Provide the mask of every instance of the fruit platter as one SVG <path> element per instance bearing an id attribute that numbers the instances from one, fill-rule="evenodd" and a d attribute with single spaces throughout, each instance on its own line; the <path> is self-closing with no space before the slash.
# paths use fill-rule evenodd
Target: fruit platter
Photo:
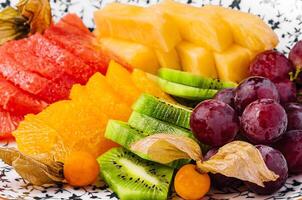
<path id="1" fill-rule="evenodd" d="M 70 1 L 28 0 L 0 1 L 0 199 L 63 199 L 173 200 L 278 199 L 302 199 L 302 14 L 302 2 L 294 0 L 283 1 L 263 0 L 252 1 L 244 0 L 177 1 L 173 0 L 153 1 Z"/>

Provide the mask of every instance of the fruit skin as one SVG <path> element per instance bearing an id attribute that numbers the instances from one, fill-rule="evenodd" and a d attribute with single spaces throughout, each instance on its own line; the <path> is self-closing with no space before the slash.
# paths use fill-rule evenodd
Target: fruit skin
<path id="1" fill-rule="evenodd" d="M 158 83 L 163 91 L 169 94 L 174 96 L 179 97 L 190 100 L 195 100 L 199 101 L 207 99 L 211 99 L 218 91 L 214 89 L 206 89 L 193 87 L 176 83 L 171 82 L 160 78 L 157 78 Z"/>
<path id="2" fill-rule="evenodd" d="M 218 92 L 214 97 L 214 99 L 221 101 L 229 105 L 233 108 L 234 108 L 234 93 L 235 89 L 231 88 L 226 88 L 228 89 L 223 89 Z"/>
<path id="3" fill-rule="evenodd" d="M 133 104 L 132 109 L 135 111 L 140 113 L 172 124 L 188 129 L 190 129 L 190 116 L 192 111 L 186 107 L 174 104 L 172 104 L 157 98 L 151 95 L 147 94 L 144 94 L 140 96 L 140 98 Z"/>
<path id="4" fill-rule="evenodd" d="M 165 68 L 161 68 L 158 72 L 159 77 L 165 80 L 176 83 L 193 87 L 208 89 L 217 89 L 228 88 L 232 88 L 237 86 L 237 84 L 233 82 L 222 81 L 217 79 L 210 78 L 205 76 L 199 76 L 194 74 L 194 73 L 171 69 Z"/>
<path id="5" fill-rule="evenodd" d="M 290 173 L 294 174 L 298 174 L 302 173 L 302 130 L 293 130 L 286 132 L 280 140 L 279 139 L 275 145 L 274 143 L 274 147 L 280 151 L 284 156 L 287 161 L 288 166 Z"/>
<path id="6" fill-rule="evenodd" d="M 216 173 L 216 174 L 209 173 L 211 180 L 211 182 L 216 188 L 221 189 L 229 187 L 236 188 L 242 185 L 243 184 L 241 180 L 232 177 L 228 177 L 221 174 Z M 206 161 L 208 160 L 218 152 L 218 148 L 213 148 L 208 151 L 204 157 L 204 161 Z"/>
<path id="7" fill-rule="evenodd" d="M 286 104 L 284 108 L 285 108 L 287 114 L 288 120 L 288 122 L 287 131 L 294 130 L 302 130 L 302 105 L 299 103 L 290 103 Z"/>
<path id="8" fill-rule="evenodd" d="M 289 73 L 294 70 L 293 69 L 292 63 L 281 53 L 275 50 L 269 50 L 264 52 L 257 55 L 250 65 L 250 69 L 249 67 L 251 77 L 252 76 L 262 76 L 271 80 L 272 81 L 281 81 L 289 78 Z"/>
<path id="9" fill-rule="evenodd" d="M 196 165 L 190 164 L 183 166 L 176 174 L 174 181 L 174 185 L 176 193 L 181 197 L 185 199 L 196 200 L 200 199 L 208 192 L 210 188 L 211 182 L 210 178 L 208 174 L 201 174 L 201 173 L 197 171 Z"/>
<path id="10" fill-rule="evenodd" d="M 241 127 L 243 131 L 243 135 L 247 137 L 249 140 L 255 144 L 270 144 L 277 140 L 277 139 L 283 135 L 286 130 L 288 122 L 287 116 L 285 111 L 283 107 L 275 101 L 271 99 L 261 99 L 253 102 L 246 107 L 241 117 Z"/>
<path id="11" fill-rule="evenodd" d="M 275 86 L 276 86 L 279 93 L 280 99 L 280 103 L 283 105 L 290 102 L 295 102 L 297 99 L 297 90 L 296 86 L 293 82 L 288 79 L 285 79 L 285 80 L 278 82 L 274 82 Z"/>
<path id="12" fill-rule="evenodd" d="M 253 76 L 246 79 L 242 81 L 236 89 L 235 91 L 235 95 L 234 99 L 235 109 L 240 113 L 244 112 L 245 107 L 249 105 L 252 102 L 258 99 L 267 98 L 269 98 L 275 100 L 279 103 L 279 95 L 278 91 L 276 87 L 269 79 L 262 77 L 257 76 Z"/>
<path id="13" fill-rule="evenodd" d="M 233 140 L 239 130 L 239 121 L 236 113 L 233 108 L 223 102 L 214 99 L 212 100 L 208 100 L 201 102 L 198 106 L 194 108 L 190 120 L 190 126 L 192 131 L 197 139 L 202 143 L 209 145 L 213 147 L 217 147 L 222 146 Z"/>
<path id="14" fill-rule="evenodd" d="M 173 175 L 174 170 L 172 168 L 168 167 L 152 162 L 142 159 L 137 156 L 129 151 L 123 148 L 115 148 L 110 150 L 103 155 L 97 159 L 101 169 L 101 174 L 103 179 L 109 186 L 117 195 L 121 200 L 136 200 L 140 199 L 157 200 L 166 200 L 168 197 L 169 190 Z"/>
<path id="15" fill-rule="evenodd" d="M 300 41 L 298 41 L 291 50 L 289 54 L 289 58 L 294 65 L 297 69 L 302 67 L 302 40 Z"/>
<path id="16" fill-rule="evenodd" d="M 245 182 L 245 184 L 248 188 L 250 190 L 258 194 L 264 195 L 268 195 L 273 193 L 281 188 L 285 183 L 287 179 L 288 175 L 288 170 L 287 163 L 284 157 L 281 152 L 268 146 L 262 145 L 256 145 L 255 147 L 259 150 L 267 167 L 272 171 L 280 177 L 275 181 L 265 182 L 264 183 L 265 187 L 261 187 L 255 184 L 247 182 Z"/>
<path id="17" fill-rule="evenodd" d="M 76 151 L 78 152 L 73 152 L 68 156 L 65 159 L 63 171 L 64 171 L 64 176 L 68 183 L 73 186 L 77 186 L 79 187 L 86 186 L 92 184 L 96 181 L 100 171 L 98 163 L 94 157 L 88 153 L 86 152 Z"/>

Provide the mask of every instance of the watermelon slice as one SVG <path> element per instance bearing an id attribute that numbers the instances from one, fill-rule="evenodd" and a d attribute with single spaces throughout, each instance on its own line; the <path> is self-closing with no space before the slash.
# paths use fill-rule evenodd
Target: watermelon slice
<path id="1" fill-rule="evenodd" d="M 95 39 L 91 33 L 89 35 L 86 31 L 82 31 L 85 27 L 78 28 L 77 26 L 71 25 L 67 22 L 70 20 L 81 20 L 75 15 L 71 15 L 74 17 L 67 17 L 70 15 L 66 15 L 67 19 L 63 18 L 57 25 L 54 25 L 45 31 L 44 36 L 50 40 L 55 44 L 67 50 L 76 56 L 80 58 L 88 65 L 95 70 L 105 74 L 109 61 L 108 55 L 104 54 L 104 53 L 96 43 Z M 89 30 L 86 28 L 87 32 Z"/>
<path id="2" fill-rule="evenodd" d="M 15 115 L 8 112 L 0 108 L 0 140 L 10 140 L 14 138 L 11 133 L 15 130 L 20 122 L 21 121 L 23 120 L 23 116 L 19 115 Z"/>
<path id="3" fill-rule="evenodd" d="M 3 78 L 0 78 L 0 105 L 3 109 L 12 113 L 20 115 L 24 115 L 30 113 L 34 113 L 34 114 L 38 113 L 44 109 L 47 105 L 48 104 L 43 101 L 39 100 L 29 94 L 26 93 L 19 89 L 11 83 Z"/>
<path id="4" fill-rule="evenodd" d="M 67 74 L 75 77 L 75 80 L 79 83 L 84 84 L 88 81 L 89 77 L 95 73 L 95 70 L 89 66 L 84 63 L 79 57 L 75 56 L 66 50 L 54 44 L 40 34 L 36 34 L 28 38 L 28 39 L 31 45 L 31 47 L 34 52 L 38 57 L 42 57 L 46 60 L 55 62 L 58 67 Z"/>
<path id="5" fill-rule="evenodd" d="M 81 18 L 75 14 L 68 14 L 61 18 L 61 20 L 55 25 L 64 29 L 69 29 L 72 31 L 70 32 L 74 33 L 78 33 L 78 31 L 80 31 L 85 34 L 87 34 L 91 36 L 93 36 L 92 32 L 90 32 L 83 22 Z M 69 25 L 73 26 L 78 30 L 72 29 L 71 29 Z"/>

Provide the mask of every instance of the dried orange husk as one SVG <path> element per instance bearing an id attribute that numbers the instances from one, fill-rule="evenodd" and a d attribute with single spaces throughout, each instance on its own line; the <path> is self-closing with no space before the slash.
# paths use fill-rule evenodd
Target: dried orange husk
<path id="1" fill-rule="evenodd" d="M 234 141 L 225 145 L 218 150 L 218 152 L 207 161 L 202 161 L 202 155 L 200 147 L 195 141 L 187 137 L 168 134 L 155 134 L 138 141 L 131 146 L 131 150 L 138 153 L 142 153 L 148 155 L 149 158 L 156 162 L 164 164 L 180 159 L 192 159 L 196 161 L 197 165 L 201 172 L 209 173 L 218 173 L 229 177 L 233 177 L 245 181 L 251 182 L 263 187 L 265 182 L 276 180 L 279 176 L 272 171 L 268 169 L 258 149 L 246 142 L 240 141 Z"/>
<path id="2" fill-rule="evenodd" d="M 52 21 L 51 13 L 51 9 L 50 5 L 49 0 L 21 0 L 18 4 L 16 9 L 9 7 L 6 8 L 0 12 L 0 45 L 8 41 L 25 37 L 30 33 L 32 34 L 38 32 L 43 33 L 50 25 Z"/>
<path id="3" fill-rule="evenodd" d="M 27 25 L 27 19 L 21 15 L 18 11 L 11 7 L 9 7 L 4 9 L 4 10 L 0 12 L 0 45 L 10 40 L 17 39 L 21 38 L 26 35 L 30 32 L 30 27 L 28 23 Z"/>
<path id="4" fill-rule="evenodd" d="M 156 161 L 163 164 L 166 164 L 179 159 L 189 159 L 200 160 L 202 154 L 201 149 L 198 144 L 194 140 L 187 137 L 179 136 L 174 134 L 170 134 L 164 133 L 166 134 L 158 134 L 152 135 L 135 143 L 131 147 L 131 151 L 142 153 L 146 155 L 152 160 Z"/>
<path id="5" fill-rule="evenodd" d="M 20 0 L 20 1 L 17 6 L 18 10 L 21 14 L 24 17 L 28 19 L 28 23 L 30 24 L 30 32 L 33 33 L 40 32 L 38 33 L 43 33 L 50 25 L 52 21 L 51 10 L 49 0 Z"/>
<path id="6" fill-rule="evenodd" d="M 0 159 L 7 164 L 13 167 L 16 171 L 22 178 L 35 185 L 40 185 L 58 183 L 64 181 L 63 168 L 63 163 L 55 162 L 48 154 L 44 154 L 33 156 L 28 156 L 23 154 L 17 150 L 13 148 L 0 148 Z"/>

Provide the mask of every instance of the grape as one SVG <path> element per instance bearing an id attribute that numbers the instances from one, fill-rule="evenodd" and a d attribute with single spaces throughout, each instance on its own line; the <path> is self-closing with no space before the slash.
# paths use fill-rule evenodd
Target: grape
<path id="1" fill-rule="evenodd" d="M 280 103 L 283 104 L 290 102 L 295 102 L 297 98 L 297 91 L 296 86 L 293 82 L 288 79 L 278 82 L 275 82 L 275 84 L 279 93 L 280 99 Z"/>
<path id="2" fill-rule="evenodd" d="M 282 138 L 274 145 L 278 150 L 282 152 L 282 153 L 285 157 L 287 161 L 290 173 L 297 174 L 302 173 L 302 130 L 292 130 L 287 132 L 286 132 Z"/>
<path id="3" fill-rule="evenodd" d="M 235 137 L 239 129 L 239 121 L 236 113 L 232 107 L 225 103 L 217 100 L 211 99 L 213 100 L 208 100 L 204 101 L 197 105 L 193 111 L 190 120 L 190 126 L 192 131 L 198 140 L 203 143 L 214 147 L 218 147 L 232 141 Z"/>
<path id="4" fill-rule="evenodd" d="M 262 76 L 267 78 L 273 81 L 278 81 L 282 80 L 290 78 L 289 77 L 289 72 L 293 71 L 294 67 L 293 67 L 291 62 L 281 53 L 277 51 L 273 50 L 269 50 L 264 52 L 257 55 L 250 65 L 250 75 L 255 76 Z"/>
<path id="5" fill-rule="evenodd" d="M 238 187 L 242 185 L 242 181 L 238 179 L 232 177 L 228 177 L 221 174 L 216 173 L 216 174 L 209 173 L 210 177 L 211 177 L 211 181 L 216 188 L 221 189 L 228 187 Z M 212 156 L 216 154 L 218 150 L 217 148 L 212 148 L 214 149 L 209 150 L 204 157 L 204 161 L 209 160 Z"/>
<path id="6" fill-rule="evenodd" d="M 264 195 L 268 195 L 273 193 L 281 188 L 285 183 L 287 179 L 288 175 L 288 169 L 286 160 L 280 151 L 277 150 L 271 147 L 263 145 L 256 145 L 256 147 L 260 152 L 265 163 L 268 168 L 269 169 L 279 176 L 279 178 L 275 181 L 266 182 L 264 183 L 265 187 L 261 187 L 253 183 L 248 182 L 244 182 L 248 189 L 258 194 Z"/>
<path id="7" fill-rule="evenodd" d="M 221 101 L 233 107 L 234 103 L 233 104 L 234 98 L 234 89 L 232 88 L 226 88 L 228 89 L 223 89 L 218 92 L 215 96 L 214 99 Z"/>
<path id="8" fill-rule="evenodd" d="M 288 132 L 290 130 L 302 130 L 302 105 L 298 103 L 289 103 L 285 105 L 285 109 L 287 113 L 288 120 L 288 124 L 287 128 Z"/>
<path id="9" fill-rule="evenodd" d="M 291 61 L 296 67 L 297 68 L 301 68 L 302 66 L 302 40 L 298 42 L 297 42 L 291 50 L 289 54 L 289 58 Z"/>
<path id="10" fill-rule="evenodd" d="M 277 89 L 273 82 L 266 78 L 257 76 L 256 76 L 245 79 L 243 82 L 241 82 L 235 91 L 234 102 L 235 107 L 238 112 L 238 113 L 242 113 L 244 111 L 245 107 L 249 105 L 252 102 L 259 99 L 266 98 L 273 99 L 279 102 L 279 94 Z"/>
<path id="11" fill-rule="evenodd" d="M 255 144 L 270 144 L 278 139 L 286 130 L 288 122 L 286 113 L 283 107 L 275 101 L 271 99 L 261 99 L 251 103 L 244 111 L 241 117 L 241 126 L 243 133 L 248 139 L 250 141 Z"/>

